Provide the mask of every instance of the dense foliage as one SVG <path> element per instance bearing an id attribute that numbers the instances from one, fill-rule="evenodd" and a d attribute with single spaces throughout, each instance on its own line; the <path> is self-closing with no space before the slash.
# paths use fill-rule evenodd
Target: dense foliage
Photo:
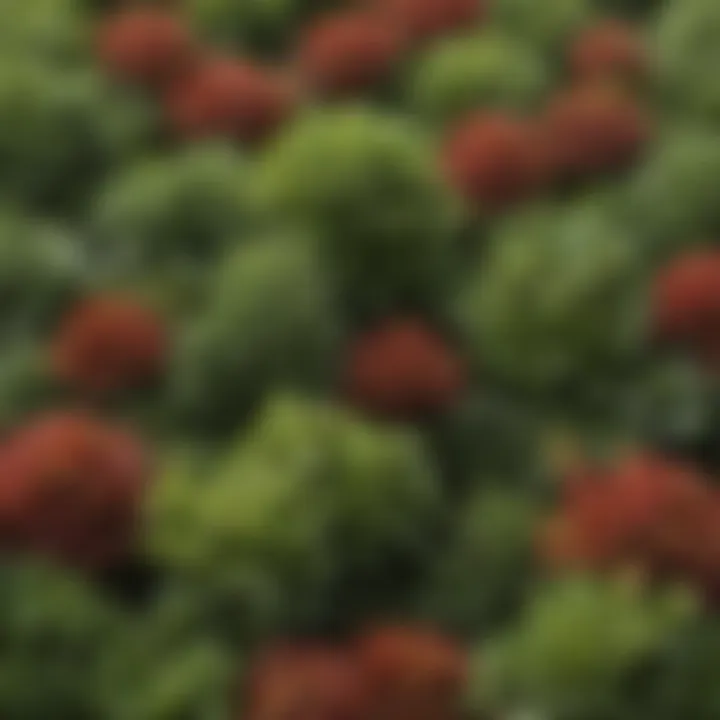
<path id="1" fill-rule="evenodd" d="M 0 627 L 0 719 L 11 720 L 718 720 L 720 644 L 720 382 L 720 2 L 713 0 L 27 0 L 7 3 L 0 21 Z"/>

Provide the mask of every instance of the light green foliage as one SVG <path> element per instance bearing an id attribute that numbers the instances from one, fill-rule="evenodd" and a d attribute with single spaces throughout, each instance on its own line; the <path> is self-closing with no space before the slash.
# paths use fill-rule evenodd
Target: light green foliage
<path id="1" fill-rule="evenodd" d="M 95 703 L 96 669 L 100 654 L 115 621 L 114 614 L 94 595 L 88 586 L 63 572 L 30 563 L 19 565 L 3 565 L 0 569 L 0 633 L 0 713 L 3 717 L 27 720 L 93 720 L 98 717 Z"/>
<path id="2" fill-rule="evenodd" d="M 172 590 L 163 594 L 140 615 L 131 615 L 118 622 L 112 638 L 105 647 L 99 666 L 99 693 L 103 719 L 108 720 L 230 720 L 230 685 L 238 662 L 219 640 L 206 633 L 202 617 L 191 596 L 186 593 Z"/>
<path id="3" fill-rule="evenodd" d="M 631 221 L 644 237 L 650 249 L 660 253 L 706 240 L 720 229 L 720 205 L 717 201 L 717 188 L 720 183 L 720 133 L 710 130 L 674 129 L 663 136 L 650 156 L 638 170 L 628 190 L 628 203 Z"/>
<path id="4" fill-rule="evenodd" d="M 714 0 L 673 0 L 665 5 L 658 19 L 653 48 L 657 66 L 658 83 L 664 95 L 669 113 L 704 119 L 712 122 L 720 119 L 720 90 L 711 69 L 720 65 L 720 5 Z"/>
<path id="5" fill-rule="evenodd" d="M 504 635 L 484 645 L 478 656 L 478 672 L 473 691 L 478 693 L 474 701 L 491 708 L 504 711 L 532 710 L 544 717 L 572 720 L 603 717 L 599 710 L 604 708 L 607 713 L 604 717 L 613 717 L 611 711 L 621 699 L 623 684 L 631 673 L 652 657 L 660 655 L 682 629 L 695 617 L 696 607 L 693 598 L 682 590 L 659 591 L 653 594 L 628 581 L 593 580 L 578 578 L 552 584 L 534 596 L 519 622 Z"/>
<path id="6" fill-rule="evenodd" d="M 543 60 L 533 49 L 509 36 L 493 32 L 484 32 L 476 35 L 464 36 L 449 39 L 431 48 L 419 61 L 410 90 L 412 104 L 424 116 L 433 121 L 451 121 L 472 110 L 502 109 L 527 110 L 534 107 L 548 88 L 550 73 Z"/>
<path id="7" fill-rule="evenodd" d="M 547 390 L 591 375 L 597 370 L 608 369 L 633 357 L 643 342 L 637 242 L 617 216 L 610 211 L 608 199 L 591 197 L 568 205 L 534 207 L 511 218 L 493 233 L 486 256 L 475 270 L 471 270 L 459 297 L 458 316 L 477 364 L 525 388 Z"/>
<path id="8" fill-rule="evenodd" d="M 292 470 L 300 463 L 306 463 L 318 475 L 324 477 L 323 495 L 330 508 L 330 513 L 346 560 L 353 557 L 369 561 L 385 548 L 424 549 L 426 540 L 424 530 L 432 525 L 440 498 L 431 459 L 426 453 L 418 437 L 403 430 L 360 420 L 342 408 L 280 396 L 270 401 L 259 421 L 256 433 L 250 433 L 249 445 L 282 469 Z"/>
<path id="9" fill-rule="evenodd" d="M 4 9 L 0 26 L 0 55 L 6 63 L 13 57 L 25 55 L 53 62 L 66 62 L 81 59 L 89 49 L 90 24 L 82 8 L 82 4 L 76 0 L 33 0 L 29 2 L 10 2 Z"/>
<path id="10" fill-rule="evenodd" d="M 438 487 L 419 441 L 403 432 L 377 429 L 332 406 L 281 395 L 269 401 L 255 423 L 218 464 L 206 468 L 184 458 L 176 459 L 156 484 L 148 501 L 148 545 L 156 558 L 183 573 L 202 579 L 203 592 L 220 604 L 230 595 L 241 633 L 250 632 L 320 611 L 328 600 L 328 588 L 336 573 L 354 560 L 364 562 L 398 549 L 414 554 L 423 550 L 427 531 L 438 511 Z"/>
<path id="11" fill-rule="evenodd" d="M 303 237 L 287 236 L 261 237 L 255 242 L 231 252 L 210 280 L 210 295 L 206 307 L 189 326 L 178 350 L 171 384 L 172 400 L 193 426 L 232 427 L 250 411 L 265 392 L 276 384 L 298 387 L 314 387 L 329 382 L 328 367 L 339 334 L 331 288 L 313 245 Z"/>
<path id="12" fill-rule="evenodd" d="M 452 242 L 457 220 L 457 209 L 441 179 L 432 141 L 410 120 L 366 109 L 343 107 L 312 112 L 289 127 L 269 149 L 259 169 L 258 194 L 267 214 L 315 229 L 323 235 L 327 257 L 349 295 L 365 306 L 376 307 L 410 298 L 424 298 L 449 279 L 447 269 L 452 260 Z"/>
<path id="13" fill-rule="evenodd" d="M 535 46 L 556 55 L 562 54 L 569 39 L 580 29 L 591 21 L 595 15 L 593 4 L 593 0 L 550 0 L 540 3 L 535 0 L 495 0 L 491 6 L 491 13 L 499 27 Z"/>

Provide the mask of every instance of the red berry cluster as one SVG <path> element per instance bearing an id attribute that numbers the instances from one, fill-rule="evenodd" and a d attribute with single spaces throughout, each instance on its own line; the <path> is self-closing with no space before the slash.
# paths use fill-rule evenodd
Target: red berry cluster
<path id="1" fill-rule="evenodd" d="M 644 76 L 646 65 L 643 45 L 630 27 L 618 22 L 591 27 L 569 49 L 567 61 L 571 83 L 552 97 L 544 111 L 537 117 L 521 118 L 505 113 L 475 113 L 459 121 L 449 132 L 444 145 L 444 167 L 449 181 L 469 202 L 485 213 L 497 212 L 538 195 L 557 181 L 589 179 L 601 174 L 622 170 L 632 163 L 645 146 L 651 134 L 651 123 L 646 110 L 636 96 L 624 90 L 625 84 Z"/>
<path id="2" fill-rule="evenodd" d="M 653 332 L 658 340 L 683 348 L 712 370 L 717 370 L 720 359 L 720 251 L 709 249 L 692 250 L 679 256 L 659 272 L 654 281 L 652 309 Z"/>
<path id="3" fill-rule="evenodd" d="M 160 376 L 165 367 L 168 350 L 167 332 L 163 322 L 150 310 L 130 299 L 112 295 L 104 295 L 84 300 L 77 305 L 62 322 L 54 338 L 51 349 L 54 375 L 62 382 L 85 395 L 101 397 L 142 386 Z"/>
<path id="4" fill-rule="evenodd" d="M 453 405 L 465 387 L 466 375 L 461 357 L 441 335 L 419 320 L 407 319 L 391 319 L 357 337 L 350 347 L 345 368 L 344 386 L 349 399 L 359 407 L 373 414 L 390 418 L 411 419 L 439 413 Z"/>
<path id="5" fill-rule="evenodd" d="M 448 637 L 425 628 L 383 627 L 374 630 L 341 647 L 308 644 L 281 646 L 265 652 L 256 662 L 251 670 L 244 716 L 251 720 L 273 720 L 288 717 L 306 720 L 456 720 L 459 716 L 459 703 L 466 676 L 466 658 L 463 649 Z"/>
<path id="6" fill-rule="evenodd" d="M 318 17 L 301 33 L 290 65 L 279 71 L 246 59 L 219 57 L 198 44 L 180 17 L 160 8 L 129 8 L 108 19 L 98 33 L 98 56 L 111 75 L 158 92 L 170 125 L 181 138 L 193 139 L 219 135 L 253 145 L 271 135 L 292 113 L 303 91 L 328 97 L 354 96 L 388 81 L 413 45 L 479 22 L 486 13 L 485 4 L 476 0 L 366 0 L 364 7 Z M 614 20 L 589 28 L 568 50 L 567 64 L 573 85 L 559 94 L 539 118 L 522 119 L 506 115 L 473 114 L 451 129 L 446 141 L 443 161 L 449 181 L 469 202 L 491 212 L 536 195 L 558 178 L 580 179 L 627 167 L 642 149 L 650 134 L 650 124 L 644 108 L 631 94 L 607 90 L 644 78 L 648 67 L 643 45 L 630 26 Z"/>
<path id="7" fill-rule="evenodd" d="M 170 8 L 126 6 L 106 19 L 97 31 L 97 57 L 109 75 L 123 82 L 152 91 L 159 99 L 170 125 L 181 138 L 194 139 L 211 136 L 229 137 L 250 144 L 263 140 L 291 116 L 302 90 L 332 98 L 357 94 L 379 85 L 392 76 L 411 42 L 432 38 L 480 18 L 483 5 L 476 0 L 368 0 L 365 8 L 334 13 L 315 20 L 301 33 L 294 56 L 288 67 L 278 69 L 262 65 L 252 60 L 218 55 L 198 42 L 182 17 Z"/>
<path id="8" fill-rule="evenodd" d="M 97 32 L 97 56 L 109 74 L 127 83 L 150 90 L 157 96 L 165 112 L 169 126 L 182 138 L 192 139 L 221 136 L 252 143 L 266 136 L 291 114 L 294 103 L 294 94 L 285 79 L 275 70 L 240 59 L 221 57 L 200 45 L 180 16 L 169 9 L 128 7 L 107 18 Z"/>
<path id="9" fill-rule="evenodd" d="M 136 438 L 120 429 L 81 413 L 71 412 L 55 412 L 34 420 L 11 435 L 0 449 L 0 536 L 5 550 L 33 553 L 86 569 L 100 569 L 124 558 L 131 550 L 140 502 L 149 473 L 148 459 L 144 448 Z"/>
<path id="10" fill-rule="evenodd" d="M 132 551 L 137 516 L 150 473 L 149 458 L 139 438 L 81 410 L 52 411 L 18 427 L 0 446 L 0 550 L 34 554 L 90 570 L 102 569 L 126 558 Z M 169 343 L 163 323 L 144 307 L 122 297 L 103 295 L 81 301 L 62 322 L 50 347 L 52 375 L 85 400 L 103 400 L 122 391 L 136 389 L 159 376 L 163 372 Z"/>
<path id="11" fill-rule="evenodd" d="M 688 581 L 709 593 L 715 593 L 720 586 L 720 493 L 695 469 L 654 456 L 644 455 L 626 459 L 617 467 L 608 470 L 594 469 L 581 471 L 568 478 L 563 504 L 559 512 L 542 531 L 541 550 L 546 560 L 555 566 L 599 570 L 615 569 L 626 566 L 642 569 L 652 578 L 666 578 Z"/>

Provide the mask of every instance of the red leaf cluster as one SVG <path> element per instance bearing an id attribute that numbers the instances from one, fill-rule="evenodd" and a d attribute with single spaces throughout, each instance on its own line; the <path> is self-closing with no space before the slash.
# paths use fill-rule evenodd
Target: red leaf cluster
<path id="1" fill-rule="evenodd" d="M 291 86 L 280 76 L 252 62 L 220 57 L 206 59 L 191 72 L 179 79 L 165 95 L 164 102 L 168 121 L 178 136 L 185 139 L 194 140 L 212 137 L 226 137 L 250 144 L 262 141 L 276 130 L 289 116 L 294 108 L 295 98 Z"/>
<path id="2" fill-rule="evenodd" d="M 84 393 L 101 396 L 138 387 L 158 377 L 164 369 L 168 352 L 168 336 L 163 322 L 145 307 L 118 296 L 98 296 L 87 299 L 74 308 L 59 328 L 52 346 L 52 362 L 55 375 L 66 384 Z"/>
<path id="3" fill-rule="evenodd" d="M 150 88 L 161 87 L 186 71 L 193 63 L 199 50 L 187 26 L 175 13 L 156 7 L 144 6 L 124 9 L 110 16 L 99 28 L 96 39 L 97 54 L 102 64 L 110 75 L 122 81 Z"/>
<path id="4" fill-rule="evenodd" d="M 607 80 L 636 83 L 645 79 L 649 72 L 649 59 L 643 42 L 632 25 L 618 20 L 607 20 L 590 27 L 580 34 L 571 46 L 568 59 L 571 73 L 576 80 L 582 82 Z"/>
<path id="5" fill-rule="evenodd" d="M 382 15 L 366 12 L 349 11 L 322 17 L 307 29 L 301 38 L 298 54 L 298 62 L 301 72 L 315 91 L 327 96 L 346 96 L 355 94 L 377 85 L 390 77 L 404 51 L 403 35 L 394 24 L 388 23 Z"/>
<path id="6" fill-rule="evenodd" d="M 548 108 L 544 120 L 548 135 L 549 147 L 559 174 L 571 178 L 579 178 L 623 170 L 634 162 L 645 146 L 651 135 L 651 123 L 643 107 L 627 94 L 609 86 L 597 84 L 589 84 L 570 89 L 557 96 Z"/>
<path id="7" fill-rule="evenodd" d="M 462 359 L 441 336 L 421 321 L 406 319 L 389 320 L 357 338 L 351 346 L 345 370 L 344 384 L 349 397 L 355 404 L 371 413 L 392 418 L 412 418 L 445 410 L 458 398 L 466 382 L 465 368 Z"/>
<path id="8" fill-rule="evenodd" d="M 250 720 L 277 720 L 281 718 L 292 718 L 296 720 L 365 720 L 366 692 L 362 676 L 349 653 L 340 649 L 315 645 L 294 645 L 274 648 L 263 654 L 255 663 L 250 674 L 246 717 Z"/>
<path id="9" fill-rule="evenodd" d="M 390 20 L 394 22 L 406 32 L 412 40 L 427 41 L 471 26 L 475 27 L 486 15 L 487 10 L 485 0 L 370 0 L 375 7 L 387 14 Z"/>
<path id="10" fill-rule="evenodd" d="M 247 691 L 247 713 L 242 715 L 250 720 L 277 720 L 282 717 L 297 720 L 457 720 L 460 695 L 465 681 L 465 654 L 453 641 L 438 633 L 420 628 L 389 627 L 376 629 L 341 648 L 305 644 L 277 647 L 262 655 L 251 670 Z"/>
<path id="11" fill-rule="evenodd" d="M 446 174 L 452 186 L 467 199 L 485 211 L 502 211 L 515 204 L 533 197 L 551 182 L 553 173 L 543 133 L 539 125 L 532 121 L 499 114 L 477 113 L 463 120 L 450 134 L 446 141 L 443 158 Z"/>
<path id="12" fill-rule="evenodd" d="M 464 652 L 452 639 L 431 630 L 408 627 L 386 627 L 372 631 L 359 639 L 356 650 L 369 690 L 371 700 L 369 718 L 380 720 L 453 720 L 459 717 L 459 702 L 466 680 L 467 660 Z"/>
<path id="13" fill-rule="evenodd" d="M 720 575 L 720 494 L 707 480 L 692 468 L 650 455 L 640 455 L 627 459 L 613 469 L 584 471 L 569 477 L 562 506 L 557 514 L 543 530 L 541 550 L 546 560 L 555 566 L 597 570 L 615 569 L 626 566 L 640 567 L 651 577 L 688 581 L 709 592 L 719 587 Z"/>
<path id="14" fill-rule="evenodd" d="M 148 460 L 144 449 L 137 439 L 121 430 L 85 415 L 68 412 L 56 412 L 39 418 L 15 432 L 0 450 L 0 534 L 6 549 L 34 553 L 82 568 L 100 569 L 126 556 L 132 544 L 138 508 L 149 473 Z"/>
<path id="15" fill-rule="evenodd" d="M 653 331 L 658 339 L 686 348 L 701 361 L 716 369 L 720 355 L 720 252 L 712 249 L 701 249 L 688 252 L 675 259 L 658 273 L 654 281 L 651 306 Z"/>

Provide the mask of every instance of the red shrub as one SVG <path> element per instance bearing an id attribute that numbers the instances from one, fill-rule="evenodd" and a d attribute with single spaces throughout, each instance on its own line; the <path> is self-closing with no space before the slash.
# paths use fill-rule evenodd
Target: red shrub
<path id="1" fill-rule="evenodd" d="M 629 459 L 611 470 L 582 473 L 569 479 L 563 504 L 559 512 L 544 530 L 540 551 L 554 565 L 596 569 L 618 568 L 626 565 L 642 568 L 652 577 L 667 577 L 693 582 L 706 589 L 716 588 L 720 579 L 720 494 L 703 477 L 690 468 L 652 456 L 637 456 Z"/>
<path id="2" fill-rule="evenodd" d="M 626 94 L 603 85 L 593 84 L 574 88 L 556 98 L 551 104 L 546 115 L 546 125 L 554 158 L 561 173 L 574 178 L 620 170 L 625 168 L 637 159 L 651 133 L 651 125 L 645 110 Z"/>
<path id="3" fill-rule="evenodd" d="M 215 136 L 233 138 L 246 143 L 253 143 L 264 139 L 274 131 L 290 114 L 294 105 L 294 97 L 289 86 L 282 78 L 268 70 L 246 61 L 219 58 L 208 60 L 176 84 L 166 96 L 166 110 L 169 122 L 178 135 L 187 139 L 198 139 Z"/>
<path id="4" fill-rule="evenodd" d="M 702 249 L 689 252 L 674 260 L 655 277 L 652 298 L 652 323 L 654 332 L 658 339 L 685 347 L 699 358 L 715 368 L 720 358 L 720 251 Z"/>
<path id="5" fill-rule="evenodd" d="M 377 720 L 453 720 L 459 717 L 459 702 L 466 679 L 466 656 L 462 648 L 446 636 L 428 629 L 392 626 L 377 629 L 359 638 L 356 651 L 368 685 L 372 706 L 369 716 Z"/>
<path id="6" fill-rule="evenodd" d="M 196 45 L 189 30 L 175 13 L 155 7 L 131 7 L 113 15 L 100 27 L 97 37 L 97 52 L 100 60 L 109 74 L 123 81 L 155 88 L 166 84 L 189 69 L 196 56 Z"/>
<path id="7" fill-rule="evenodd" d="M 132 544 L 137 511 L 149 470 L 144 449 L 136 439 L 120 430 L 81 414 L 59 412 L 44 416 L 19 430 L 8 440 L 0 455 L 0 526 L 3 538 L 13 549 L 36 553 L 81 567 L 100 568 L 124 557 Z"/>
<path id="8" fill-rule="evenodd" d="M 54 340 L 52 351 L 53 368 L 57 377 L 69 385 L 85 393 L 102 395 L 137 387 L 158 377 L 164 368 L 168 351 L 168 340 L 163 323 L 149 310 L 128 300 L 113 296 L 91 297 L 74 308 L 62 324 Z"/>
<path id="9" fill-rule="evenodd" d="M 248 710 L 241 716 L 251 720 L 278 720 L 283 717 L 295 720 L 365 720 L 366 697 L 364 684 L 358 667 L 347 654 L 334 648 L 300 645 L 275 648 L 266 653 L 255 662 L 251 670 L 246 700 Z"/>
<path id="10" fill-rule="evenodd" d="M 420 41 L 427 40 L 463 29 L 469 26 L 477 25 L 486 15 L 486 0 L 369 0 L 378 8 L 387 13 L 390 19 L 396 23 L 413 39 Z"/>
<path id="11" fill-rule="evenodd" d="M 626 23 L 616 20 L 610 20 L 594 25 L 580 34 L 570 48 L 569 59 L 570 68 L 574 77 L 581 81 L 606 79 L 636 82 L 645 78 L 648 72 L 648 58 L 644 44 L 633 27 Z"/>
<path id="12" fill-rule="evenodd" d="M 380 15 L 363 12 L 343 12 L 324 17 L 308 28 L 300 43 L 299 66 L 313 88 L 325 95 L 336 96 L 352 95 L 374 86 L 390 76 L 404 49 L 402 35 Z"/>
<path id="13" fill-rule="evenodd" d="M 485 211 L 501 211 L 538 193 L 551 179 L 549 159 L 541 130 L 531 122 L 497 114 L 484 114 L 480 113 L 468 118 L 452 131 L 445 145 L 444 156 L 445 170 L 451 184 L 464 196 Z"/>
<path id="14" fill-rule="evenodd" d="M 443 339 L 420 321 L 399 319 L 389 321 L 377 328 L 360 336 L 351 346 L 345 373 L 345 384 L 349 397 L 358 405 L 369 411 L 380 415 L 404 418 L 441 411 L 454 402 L 466 383 L 463 362 Z"/>

